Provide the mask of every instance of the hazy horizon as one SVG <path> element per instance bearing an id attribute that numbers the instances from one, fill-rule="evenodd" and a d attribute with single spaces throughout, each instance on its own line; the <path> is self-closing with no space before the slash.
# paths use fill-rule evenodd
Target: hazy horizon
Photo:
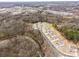
<path id="1" fill-rule="evenodd" d="M 0 2 L 46 2 L 49 1 L 47 2 L 56 1 L 79 1 L 79 0 L 0 0 Z"/>

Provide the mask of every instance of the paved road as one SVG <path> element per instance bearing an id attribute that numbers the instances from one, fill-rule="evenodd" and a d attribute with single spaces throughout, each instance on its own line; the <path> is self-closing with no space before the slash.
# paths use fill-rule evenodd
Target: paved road
<path id="1" fill-rule="evenodd" d="M 66 16 L 69 15 L 73 15 L 73 13 L 66 12 L 56 11 L 48 10 L 44 10 L 47 12 L 59 15 L 60 15 L 64 16 L 62 15 Z"/>
<path id="2" fill-rule="evenodd" d="M 67 57 L 65 56 L 69 57 L 73 57 L 72 56 L 64 54 L 57 50 L 56 47 L 55 48 L 52 44 L 42 31 L 40 31 L 43 36 L 46 40 L 52 49 L 53 50 L 54 50 L 55 55 L 59 57 Z"/>
<path id="3" fill-rule="evenodd" d="M 36 24 L 37 28 L 41 33 L 48 43 L 52 49 L 54 51 L 55 55 L 59 57 L 60 56 L 65 57 L 63 56 L 72 57 L 69 55 L 65 55 L 67 54 L 62 53 L 52 44 L 50 39 L 45 35 L 45 31 L 44 33 L 42 29 L 44 29 L 42 23 L 38 24 Z M 54 34 L 51 36 L 55 35 L 57 34 Z M 46 29 L 45 28 L 45 30 L 46 30 Z M 59 39 L 60 39 L 60 38 L 59 37 Z"/>
<path id="4" fill-rule="evenodd" d="M 60 57 L 58 56 L 63 56 L 63 55 L 59 53 L 56 49 L 51 43 L 48 39 L 44 34 L 42 31 L 40 31 L 43 36 L 46 40 L 54 52 L 56 57 L 57 56 Z"/>

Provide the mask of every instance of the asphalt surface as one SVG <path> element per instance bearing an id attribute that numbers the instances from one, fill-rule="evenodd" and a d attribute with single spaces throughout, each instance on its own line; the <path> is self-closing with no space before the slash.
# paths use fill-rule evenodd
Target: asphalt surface
<path id="1" fill-rule="evenodd" d="M 42 30 L 43 25 L 41 24 L 42 25 L 36 24 L 38 29 L 41 33 L 45 39 L 46 41 L 50 46 L 52 51 L 54 51 L 54 54 L 52 54 L 56 57 L 72 57 L 74 56 L 67 55 L 59 51 L 51 42 L 46 36 L 44 32 Z M 53 35 L 55 35 L 54 33 Z M 39 29 L 39 27 L 40 27 L 40 28 Z"/>

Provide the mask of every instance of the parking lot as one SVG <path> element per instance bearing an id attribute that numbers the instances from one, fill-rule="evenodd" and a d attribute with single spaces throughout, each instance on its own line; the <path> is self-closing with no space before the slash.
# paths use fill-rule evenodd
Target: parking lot
<path id="1" fill-rule="evenodd" d="M 53 46 L 59 51 L 64 54 L 72 56 L 78 56 L 77 51 L 78 53 L 77 47 L 76 49 L 76 45 L 71 42 L 67 41 L 60 33 L 60 32 L 57 31 L 52 25 L 52 24 L 47 23 L 43 22 L 45 23 L 37 23 L 39 24 L 35 26 L 39 28 L 38 29 L 44 33 L 44 35 L 48 38 L 48 42 L 49 40 Z M 39 25 L 39 26 L 38 27 L 38 25 Z"/>

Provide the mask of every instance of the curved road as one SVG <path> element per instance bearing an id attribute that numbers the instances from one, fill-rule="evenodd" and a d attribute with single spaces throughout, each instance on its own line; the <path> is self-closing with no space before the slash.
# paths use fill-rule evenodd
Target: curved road
<path id="1" fill-rule="evenodd" d="M 43 34 L 42 27 L 43 27 L 42 23 L 38 24 L 37 22 L 36 27 L 36 29 L 38 29 L 46 40 L 47 43 L 48 41 L 48 43 L 54 52 L 57 57 L 61 57 L 59 56 L 63 57 L 67 57 L 65 56 L 69 57 L 73 57 L 73 56 L 65 54 L 59 51 L 50 41 L 46 36 L 44 32 Z M 34 26 L 34 28 L 35 28 L 35 27 Z"/>
<path id="2" fill-rule="evenodd" d="M 67 55 L 62 53 L 56 49 L 53 45 L 48 39 L 42 31 L 40 31 L 43 36 L 46 40 L 52 49 L 52 51 L 53 49 L 56 54 L 56 56 L 61 57 L 59 56 L 63 57 L 67 57 L 65 56 L 69 57 L 73 57 L 74 56 Z"/>

